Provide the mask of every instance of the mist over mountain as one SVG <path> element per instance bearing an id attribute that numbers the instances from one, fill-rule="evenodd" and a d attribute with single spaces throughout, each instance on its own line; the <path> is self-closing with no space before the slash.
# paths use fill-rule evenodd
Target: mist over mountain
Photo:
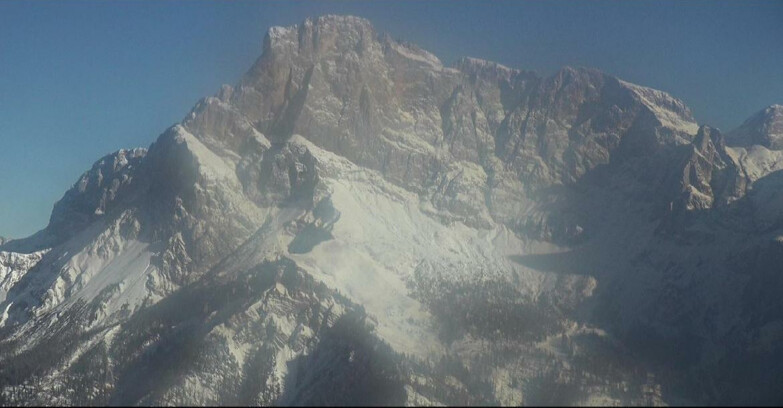
<path id="1" fill-rule="evenodd" d="M 446 67 L 431 53 L 378 32 L 363 18 L 330 15 L 267 31 L 261 56 L 238 83 L 198 102 L 182 122 L 165 130 L 150 147 L 121 150 L 99 159 L 55 205 L 48 226 L 31 237 L 0 242 L 0 403 L 4 405 L 102 404 L 121 405 L 436 405 L 780 404 L 783 373 L 783 278 L 779 271 L 783 255 L 783 107 L 773 104 L 724 136 L 718 129 L 698 123 L 685 103 L 661 91 L 633 84 L 591 68 L 565 67 L 549 77 L 470 57 Z"/>

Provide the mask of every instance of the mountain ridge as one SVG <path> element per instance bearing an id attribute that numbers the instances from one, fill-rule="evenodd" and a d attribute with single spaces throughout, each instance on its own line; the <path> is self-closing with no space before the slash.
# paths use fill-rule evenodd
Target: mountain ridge
<path id="1" fill-rule="evenodd" d="M 367 19 L 326 15 L 288 28 L 269 28 L 261 56 L 238 83 L 198 102 L 182 122 L 167 129 L 148 149 L 122 150 L 100 159 L 55 206 L 49 226 L 31 238 L 0 243 L 1 311 L 0 396 L 13 403 L 231 404 L 239 401 L 221 391 L 223 385 L 250 403 L 282 401 L 337 402 L 314 378 L 337 364 L 336 388 L 389 387 L 377 400 L 414 403 L 534 403 L 557 397 L 559 403 L 662 403 L 684 399 L 712 402 L 772 402 L 777 396 L 762 371 L 783 372 L 772 363 L 757 369 L 750 363 L 740 366 L 761 385 L 740 383 L 727 368 L 736 362 L 724 356 L 777 356 L 774 298 L 775 235 L 783 224 L 776 188 L 777 152 L 762 146 L 733 146 L 717 129 L 697 125 L 685 103 L 663 92 L 635 85 L 592 69 L 565 67 L 548 78 L 476 59 L 463 59 L 448 69 L 432 54 L 377 33 Z M 372 373 L 373 385 L 352 380 L 351 370 Z M 168 369 L 153 363 L 168 350 L 175 350 Z M 738 384 L 736 394 L 709 388 L 714 384 Z M 691 376 L 690 391 L 673 389 L 678 380 Z M 754 262 L 746 271 L 736 265 L 741 256 Z M 373 358 L 384 362 L 380 372 L 365 363 Z M 93 377 L 90 371 L 111 373 L 112 381 Z"/>

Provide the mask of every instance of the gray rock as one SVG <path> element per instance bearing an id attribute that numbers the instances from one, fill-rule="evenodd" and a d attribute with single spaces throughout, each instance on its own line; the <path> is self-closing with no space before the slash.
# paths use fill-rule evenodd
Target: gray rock
<path id="1" fill-rule="evenodd" d="M 54 206 L 47 230 L 59 240 L 67 239 L 73 234 L 85 228 L 93 222 L 111 212 L 118 206 L 123 206 L 128 198 L 128 190 L 133 181 L 137 170 L 146 155 L 146 149 L 139 148 L 130 150 L 122 150 L 106 156 L 95 163 L 91 169 L 83 174 L 73 187 Z"/>

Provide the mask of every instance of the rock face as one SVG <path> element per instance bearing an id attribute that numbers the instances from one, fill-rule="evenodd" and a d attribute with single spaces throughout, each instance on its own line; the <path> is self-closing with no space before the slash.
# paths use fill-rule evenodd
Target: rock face
<path id="1" fill-rule="evenodd" d="M 725 138 L 715 129 L 697 124 L 685 104 L 665 93 L 626 82 L 596 70 L 566 67 L 549 77 L 467 57 L 448 68 L 429 52 L 376 32 L 368 21 L 355 17 L 323 16 L 289 28 L 272 27 L 264 40 L 263 53 L 239 83 L 199 102 L 181 123 L 166 130 L 148 149 L 121 150 L 98 161 L 55 206 L 48 228 L 29 238 L 0 243 L 0 403 L 18 404 L 526 404 L 770 403 L 782 398 L 773 380 L 783 372 L 778 291 L 783 285 L 776 273 L 783 216 L 780 188 L 779 105 L 755 116 Z"/>
<path id="2" fill-rule="evenodd" d="M 105 157 L 96 162 L 90 170 L 83 174 L 77 182 L 55 206 L 47 229 L 61 240 L 67 239 L 72 233 L 80 231 L 105 214 L 112 211 L 116 205 L 124 199 L 123 195 L 131 183 L 137 167 L 146 153 L 146 149 L 135 149 L 131 150 L 121 150 Z"/>
<path id="3" fill-rule="evenodd" d="M 725 139 L 718 130 L 705 126 L 701 126 L 693 142 L 685 148 L 684 160 L 674 167 L 678 174 L 679 181 L 669 181 L 673 187 L 679 184 L 678 199 L 675 203 L 676 208 L 688 211 L 708 210 L 714 207 L 725 206 L 745 194 L 747 184 L 741 173 L 741 169 L 732 161 L 726 149 Z"/>

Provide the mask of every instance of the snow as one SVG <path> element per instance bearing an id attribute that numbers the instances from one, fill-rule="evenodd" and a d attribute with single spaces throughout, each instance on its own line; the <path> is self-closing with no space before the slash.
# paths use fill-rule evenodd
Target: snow
<path id="1" fill-rule="evenodd" d="M 75 260 L 82 271 L 82 277 L 90 276 L 89 280 L 82 288 L 72 295 L 72 299 L 82 299 L 88 302 L 98 297 L 102 290 L 113 285 L 119 285 L 118 292 L 100 311 L 103 316 L 108 317 L 119 311 L 123 306 L 127 306 L 130 310 L 134 310 L 142 304 L 147 295 L 146 283 L 148 274 L 153 267 L 150 264 L 152 253 L 148 248 L 148 244 L 133 240 L 124 243 L 114 257 L 102 262 L 91 257 L 77 256 Z"/>
<path id="2" fill-rule="evenodd" d="M 0 304 L 5 301 L 8 291 L 32 268 L 39 262 L 48 251 L 48 249 L 27 254 L 12 252 L 0 251 Z"/>
<path id="3" fill-rule="evenodd" d="M 378 173 L 358 167 L 343 158 L 321 149 L 301 137 L 295 137 L 291 142 L 304 144 L 325 168 L 323 181 L 330 191 L 333 205 L 343 215 L 332 230 L 333 239 L 320 244 L 307 254 L 287 254 L 317 279 L 338 290 L 361 305 L 377 319 L 379 335 L 397 351 L 423 356 L 441 353 L 443 349 L 434 331 L 432 317 L 422 304 L 409 295 L 405 282 L 423 261 L 431 267 L 457 278 L 483 271 L 509 274 L 513 271 L 532 279 L 522 279 L 532 294 L 540 280 L 531 277 L 541 274 L 509 261 L 507 255 L 526 246 L 503 226 L 496 226 L 488 230 L 475 229 L 458 222 L 445 225 L 422 211 L 422 204 L 418 196 L 385 181 Z"/>
<path id="4" fill-rule="evenodd" d="M 9 315 L 9 311 L 14 302 L 13 300 L 8 300 L 7 297 L 9 292 L 25 275 L 30 270 L 42 260 L 48 249 L 27 254 L 12 252 L 0 251 L 0 307 L 3 311 L 0 317 L 0 327 L 4 327 Z"/>
<path id="5" fill-rule="evenodd" d="M 502 73 L 506 76 L 506 80 L 520 71 L 509 67 L 495 62 L 477 58 L 471 57 L 463 57 L 463 61 L 468 65 L 476 68 L 483 69 L 493 69 Z"/>
<path id="6" fill-rule="evenodd" d="M 286 36 L 289 32 L 293 31 L 291 30 L 293 29 L 280 26 L 274 26 L 270 28 L 269 27 L 268 34 L 270 38 L 270 39 L 275 40 Z"/>
<path id="7" fill-rule="evenodd" d="M 235 341 L 234 336 L 235 332 L 229 328 L 226 324 L 222 324 L 215 327 L 212 331 L 212 333 L 220 336 L 226 341 L 228 347 L 229 353 L 233 356 L 239 367 L 244 365 L 247 354 L 250 349 L 250 344 Z"/>
<path id="8" fill-rule="evenodd" d="M 147 284 L 148 275 L 156 269 L 149 264 L 153 254 L 148 243 L 123 237 L 119 232 L 121 223 L 128 220 L 128 214 L 124 214 L 108 226 L 97 223 L 76 235 L 62 247 L 23 256 L 41 259 L 46 252 L 53 254 L 30 281 L 23 291 L 16 293 L 13 298 L 5 299 L 8 288 L 3 289 L 0 307 L 5 309 L 1 326 L 8 321 L 10 307 L 3 302 L 14 303 L 23 302 L 33 305 L 31 312 L 37 317 L 45 316 L 51 322 L 55 321 L 58 315 L 80 300 L 89 303 L 100 298 L 101 302 L 91 326 L 105 322 L 126 306 L 130 312 L 140 307 L 149 296 Z M 23 317 L 19 323 L 30 329 L 36 321 Z M 10 274 L 18 281 L 25 270 L 19 269 Z M 16 330 L 16 335 L 24 333 L 26 329 Z"/>
<path id="9" fill-rule="evenodd" d="M 6 306 L 2 314 L 1 316 L 0 314 L 0 327 L 3 327 L 5 323 L 5 322 L 8 318 L 8 311 L 13 304 L 13 302 L 9 302 Z"/>
<path id="10" fill-rule="evenodd" d="M 755 145 L 747 148 L 741 147 L 726 147 L 727 152 L 734 162 L 742 168 L 749 179 L 749 181 L 753 182 L 773 172 L 783 169 L 783 151 L 777 150 L 771 150 L 763 146 Z"/>
<path id="11" fill-rule="evenodd" d="M 662 91 L 646 87 L 641 86 L 620 80 L 620 83 L 633 92 L 645 106 L 653 112 L 659 120 L 663 126 L 684 132 L 690 135 L 695 135 L 698 131 L 699 126 L 693 119 L 668 107 L 671 106 L 688 113 L 686 106 L 683 102 Z"/>
<path id="12" fill-rule="evenodd" d="M 444 68 L 441 62 L 437 57 L 430 53 L 422 50 L 414 50 L 396 42 L 392 41 L 391 46 L 397 53 L 408 59 L 426 64 L 427 65 L 434 70 L 439 71 Z"/>
<path id="13" fill-rule="evenodd" d="M 194 157 L 198 161 L 200 175 L 209 183 L 216 183 L 226 181 L 241 186 L 237 179 L 233 162 L 223 159 L 208 148 L 197 138 L 189 132 L 181 125 L 177 125 L 174 129 L 175 133 L 175 137 L 178 142 L 186 144 L 188 149 L 192 152 Z"/>
<path id="14" fill-rule="evenodd" d="M 378 335 L 399 352 L 429 358 L 445 352 L 446 346 L 437 339 L 436 322 L 425 306 L 411 295 L 407 285 L 414 273 L 437 273 L 452 281 L 483 275 L 512 278 L 521 295 L 535 300 L 558 283 L 570 284 L 574 269 L 587 275 L 585 288 L 570 285 L 588 298 L 599 283 L 590 274 L 616 278 L 632 264 L 630 259 L 651 244 L 656 226 L 648 219 L 637 220 L 636 214 L 619 214 L 625 203 L 616 203 L 605 197 L 585 203 L 594 207 L 589 213 L 608 222 L 586 245 L 571 250 L 536 241 L 523 241 L 503 225 L 496 224 L 483 206 L 479 210 L 489 226 L 469 227 L 448 211 L 436 209 L 428 197 L 418 195 L 386 181 L 379 172 L 365 169 L 296 135 L 289 142 L 306 147 L 318 160 L 320 181 L 341 216 L 331 232 L 333 236 L 306 253 L 289 254 L 286 249 L 296 233 L 292 223 L 308 213 L 303 208 L 258 208 L 245 194 L 236 174 L 236 164 L 243 152 L 229 150 L 219 137 L 179 125 L 173 128 L 174 139 L 188 149 L 198 167 L 198 179 L 193 191 L 210 199 L 205 208 L 233 221 L 237 213 L 252 220 L 245 229 L 257 232 L 213 269 L 220 275 L 245 271 L 262 260 L 288 256 L 315 278 L 364 307 L 375 324 Z M 101 299 L 97 318 L 91 325 L 109 324 L 125 306 L 132 311 L 173 287 L 150 262 L 154 254 L 149 243 L 120 235 L 120 222 L 131 216 L 125 213 L 113 224 L 96 223 L 56 250 L 45 264 L 46 279 L 32 279 L 32 287 L 22 295 L 38 300 L 37 293 L 45 293 L 40 304 L 28 301 L 39 320 L 26 326 L 56 321 L 58 315 L 80 300 L 90 302 Z M 222 323 L 209 334 L 225 339 L 226 351 L 242 366 L 254 344 L 242 340 L 237 331 L 249 322 L 275 323 L 280 336 L 288 336 L 288 343 L 279 345 L 275 372 L 282 379 L 288 372 L 288 361 L 305 352 L 302 340 L 315 335 L 293 318 L 283 299 L 293 297 L 282 285 L 275 285 L 267 294 L 276 301 L 255 303 L 244 314 L 244 321 Z M 396 149 L 434 157 L 444 153 L 421 135 L 442 137 L 438 114 L 413 106 L 402 109 L 396 125 L 384 128 L 378 137 Z M 661 91 L 622 82 L 666 127 L 694 135 L 698 127 L 683 103 Z M 0 253 L 0 327 L 9 319 L 9 310 L 20 298 L 6 299 L 10 290 L 47 252 L 30 254 Z M 756 146 L 748 149 L 728 148 L 733 159 L 744 167 L 753 180 L 783 168 L 783 153 Z M 476 191 L 482 204 L 487 178 L 484 168 L 474 163 L 453 160 L 443 182 L 468 186 L 457 194 L 469 202 Z M 242 133 L 268 148 L 272 144 L 226 99 L 208 98 L 190 114 L 193 119 L 205 108 L 223 109 Z M 659 291 L 659 276 L 634 269 L 640 275 L 622 296 L 641 299 L 628 308 L 645 309 L 645 293 Z M 401 56 L 436 71 L 454 73 L 430 53 L 392 42 L 391 47 Z M 549 272 L 520 264 L 511 258 L 529 254 L 548 254 L 562 258 L 567 271 Z M 492 375 L 501 402 L 514 405 L 524 402 L 521 393 L 508 385 L 511 372 L 499 368 Z M 180 387 L 201 402 L 215 398 L 208 378 L 188 374 Z M 296 47 L 297 28 L 272 27 L 268 34 L 272 47 Z M 559 345 L 559 334 L 531 346 L 565 361 L 568 357 Z M 521 194 L 512 200 L 514 214 L 535 215 L 539 208 Z M 480 69 L 493 69 L 505 76 L 518 71 L 479 59 L 467 58 L 464 63 Z M 310 117 L 320 124 L 339 124 L 340 116 L 330 109 L 316 109 Z M 117 328 L 105 328 L 93 338 L 83 342 L 71 361 L 99 338 L 111 343 Z M 342 99 L 328 93 L 316 102 L 324 106 L 343 104 Z M 126 154 L 142 154 L 135 151 L 120 151 L 114 165 L 127 166 Z M 566 331 L 569 335 L 591 331 L 605 335 L 594 328 L 573 326 Z M 682 253 L 690 249 L 672 248 L 672 259 L 687 259 Z M 337 70 L 337 63 L 317 65 L 318 70 Z M 413 400 L 431 403 L 408 388 Z M 768 336 L 778 336 L 781 327 L 769 327 Z M 204 216 L 200 228 L 216 227 Z M 635 310 L 624 310 L 620 319 L 634 316 Z M 613 401 L 597 397 L 587 402 L 608 403 Z M 618 225 L 616 220 L 627 220 L 639 225 Z M 323 27 L 334 27 L 335 22 L 327 18 Z M 713 279 L 712 284 L 727 285 L 725 280 Z M 668 248 L 655 248 L 664 254 Z"/>

